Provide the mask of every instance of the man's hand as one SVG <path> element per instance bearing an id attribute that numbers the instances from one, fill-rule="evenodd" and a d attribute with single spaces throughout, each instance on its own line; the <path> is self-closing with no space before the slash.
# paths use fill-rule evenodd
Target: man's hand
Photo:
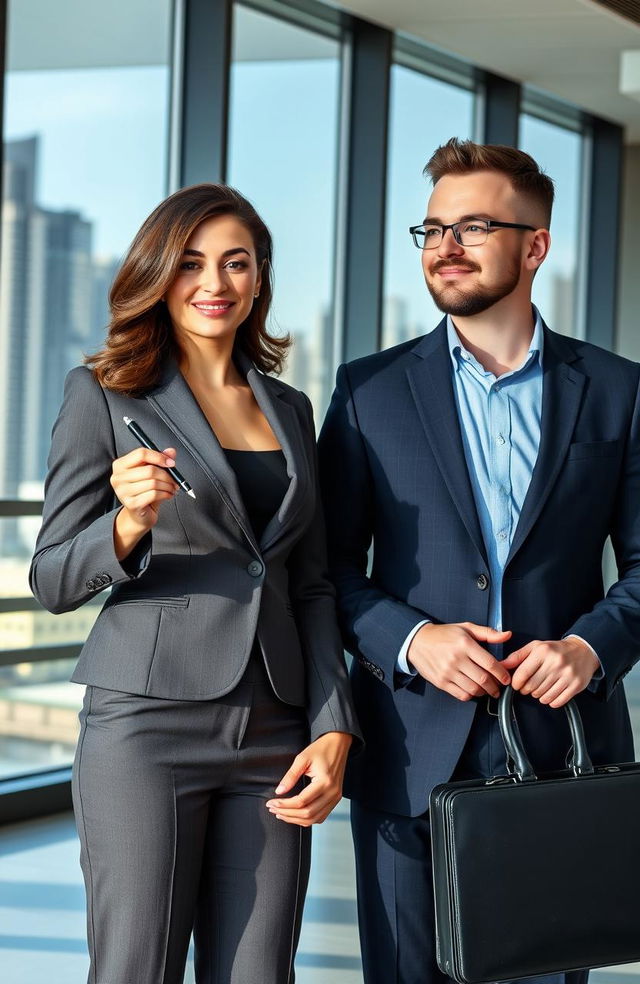
<path id="1" fill-rule="evenodd" d="M 449 624 L 427 624 L 421 627 L 413 638 L 408 651 L 407 658 L 421 676 L 434 685 L 462 701 L 468 701 L 477 696 L 488 695 L 498 697 L 500 693 L 499 683 L 505 685 L 510 682 L 510 674 L 505 668 L 505 663 L 497 660 L 478 643 L 505 643 L 511 636 L 511 631 L 501 631 L 467 622 Z"/>
<path id="2" fill-rule="evenodd" d="M 279 819 L 289 823 L 305 826 L 323 822 L 342 797 L 342 786 L 348 753 L 353 740 L 352 734 L 340 732 L 330 732 L 321 736 L 299 753 L 276 789 L 276 795 L 280 797 L 295 787 L 303 775 L 311 780 L 299 794 L 290 797 L 270 799 L 266 804 L 269 811 Z"/>
<path id="3" fill-rule="evenodd" d="M 588 645 L 576 636 L 570 636 L 560 641 L 543 641 L 535 640 L 510 654 L 501 664 L 509 670 L 515 670 L 511 681 L 513 688 L 523 694 L 529 694 L 541 702 L 555 708 L 561 707 L 587 687 L 599 666 L 598 659 Z"/>

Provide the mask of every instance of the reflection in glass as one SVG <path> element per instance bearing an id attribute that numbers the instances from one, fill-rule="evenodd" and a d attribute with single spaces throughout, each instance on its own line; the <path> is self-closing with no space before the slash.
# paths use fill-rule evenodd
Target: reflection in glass
<path id="1" fill-rule="evenodd" d="M 523 113 L 520 124 L 520 147 L 532 156 L 553 180 L 555 185 L 555 201 L 551 224 L 552 246 L 549 254 L 536 276 L 533 287 L 533 299 L 550 328 L 567 335 L 581 337 L 583 328 L 578 322 L 577 294 L 580 245 L 583 139 L 581 134 Z"/>
<path id="2" fill-rule="evenodd" d="M 470 138 L 473 134 L 474 92 L 441 81 L 400 65 L 394 65 L 392 70 L 387 195 L 383 325 L 383 347 L 389 347 L 432 330 L 442 318 L 426 288 L 422 271 L 419 252 L 415 248 L 407 231 L 410 226 L 420 224 L 424 218 L 431 185 L 422 175 L 422 170 L 435 149 L 451 137 Z"/>
<path id="3" fill-rule="evenodd" d="M 327 404 L 333 381 L 333 309 L 332 284 L 339 100 L 340 44 L 336 41 L 236 4 L 234 15 L 234 40 L 230 109 L 229 181 L 251 200 L 273 233 L 274 242 L 275 289 L 271 329 L 293 335 L 294 343 L 283 378 L 309 395 L 318 421 Z"/>

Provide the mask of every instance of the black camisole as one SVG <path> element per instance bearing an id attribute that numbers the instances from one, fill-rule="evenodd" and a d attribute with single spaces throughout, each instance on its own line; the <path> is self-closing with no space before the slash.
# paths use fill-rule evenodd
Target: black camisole
<path id="1" fill-rule="evenodd" d="M 235 473 L 239 489 L 256 538 L 259 541 L 270 520 L 279 509 L 289 484 L 284 453 L 280 450 L 266 451 L 250 451 L 230 449 L 224 449 L 228 463 Z"/>

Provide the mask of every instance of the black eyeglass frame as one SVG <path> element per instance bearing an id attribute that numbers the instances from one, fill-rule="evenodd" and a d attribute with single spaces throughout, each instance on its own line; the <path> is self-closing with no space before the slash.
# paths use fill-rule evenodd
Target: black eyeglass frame
<path id="1" fill-rule="evenodd" d="M 452 224 L 444 224 L 440 227 L 442 231 L 440 240 L 435 244 L 431 246 L 426 246 L 426 236 L 424 245 L 420 245 L 417 239 L 417 234 L 418 230 L 424 230 L 425 223 L 409 227 L 409 231 L 412 237 L 415 246 L 422 251 L 426 249 L 436 249 L 443 240 L 447 230 L 451 230 L 457 244 L 465 248 L 472 248 L 475 246 L 483 245 L 486 239 L 479 243 L 471 244 L 468 246 L 462 243 L 460 238 L 459 227 L 464 224 L 473 221 L 473 219 L 465 219 Z M 528 225 L 518 223 L 502 222 L 497 220 L 483 219 L 480 218 L 475 221 L 485 223 L 487 227 L 487 239 L 490 232 L 503 228 L 509 228 L 536 231 L 536 228 Z"/>

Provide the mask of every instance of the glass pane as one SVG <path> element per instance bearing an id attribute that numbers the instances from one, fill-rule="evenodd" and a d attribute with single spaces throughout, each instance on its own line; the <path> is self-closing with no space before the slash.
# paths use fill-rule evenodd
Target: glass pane
<path id="1" fill-rule="evenodd" d="M 72 762 L 78 731 L 78 713 L 82 703 L 84 687 L 69 682 L 75 659 L 34 662 L 25 662 L 6 667 L 0 667 L 0 780 L 16 774 L 24 774 L 48 768 L 67 766 Z"/>
<path id="2" fill-rule="evenodd" d="M 271 330 L 292 333 L 295 343 L 283 378 L 309 395 L 318 421 L 327 405 L 333 381 L 333 311 L 332 282 L 339 106 L 340 46 L 338 42 L 237 5 L 234 10 L 234 45 L 231 84 L 229 181 L 253 202 L 271 230 L 274 240 L 275 288 Z"/>
<path id="3" fill-rule="evenodd" d="M 386 242 L 384 284 L 383 347 L 389 347 L 432 330 L 443 317 L 433 302 L 424 281 L 419 250 L 414 246 L 408 231 L 409 226 L 422 222 L 431 188 L 431 183 L 422 176 L 422 170 L 435 149 L 451 137 L 469 138 L 473 135 L 474 93 L 396 64 L 392 68 L 387 195 Z"/>
<path id="4" fill-rule="evenodd" d="M 0 299 L 0 498 L 40 498 L 52 423 L 59 407 L 65 373 L 101 344 L 107 320 L 106 294 L 116 266 L 141 221 L 164 195 L 169 81 L 168 57 L 170 0 L 115 0 L 102 8 L 76 0 L 14 0 L 9 5 L 8 71 L 5 90 L 4 181 Z"/>
<path id="5" fill-rule="evenodd" d="M 550 327 L 564 334 L 580 337 L 582 333 L 578 320 L 578 308 L 576 303 L 580 234 L 580 209 L 582 189 L 582 135 L 526 114 L 522 114 L 520 126 L 520 146 L 538 162 L 555 183 L 555 201 L 551 224 L 552 246 L 549 254 L 536 276 L 533 286 L 533 299 Z"/>
<path id="6" fill-rule="evenodd" d="M 116 268 L 140 222 L 165 194 L 168 120 L 170 0 L 115 0 L 101 7 L 78 0 L 10 0 L 8 14 L 9 29 L 4 122 L 4 170 L 0 283 L 0 499 L 41 499 L 51 430 L 61 399 L 66 372 L 102 343 L 108 318 L 107 293 Z M 41 519 L 31 516 L 0 519 L 0 651 L 24 650 L 24 661 L 0 669 L 0 776 L 71 763 L 82 689 L 68 682 L 74 659 L 29 661 L 31 648 L 79 646 L 86 636 L 104 599 L 58 617 L 32 606 L 26 573 Z"/>
<path id="7" fill-rule="evenodd" d="M 15 598 L 31 598 L 28 577 L 30 561 L 41 520 L 39 516 L 29 517 L 0 517 L 0 599 Z M 0 639 L 4 644 L 4 636 L 0 635 Z M 13 648 L 4 645 L 3 648 Z"/>

